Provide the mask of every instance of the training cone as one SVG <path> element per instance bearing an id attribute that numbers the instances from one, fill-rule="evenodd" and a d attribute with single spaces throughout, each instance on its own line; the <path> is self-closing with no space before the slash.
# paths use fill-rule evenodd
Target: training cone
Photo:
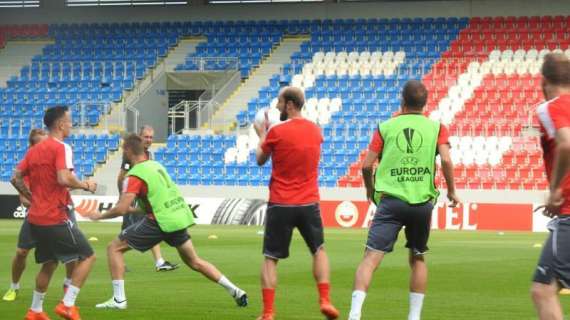
<path id="1" fill-rule="evenodd" d="M 98 241 L 98 238 L 96 237 L 91 237 L 87 240 L 92 241 Z"/>
<path id="2" fill-rule="evenodd" d="M 209 239 L 213 240 L 218 239 L 218 236 L 216 235 L 209 235 L 208 238 Z"/>

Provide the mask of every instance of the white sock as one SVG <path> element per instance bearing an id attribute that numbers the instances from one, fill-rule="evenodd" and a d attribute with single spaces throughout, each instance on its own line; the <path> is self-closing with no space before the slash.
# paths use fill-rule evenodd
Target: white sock
<path id="1" fill-rule="evenodd" d="M 421 293 L 410 292 L 409 297 L 409 301 L 410 307 L 409 311 L 408 320 L 420 320 L 421 312 L 423 304 L 424 297 L 425 295 Z"/>
<path id="2" fill-rule="evenodd" d="M 155 262 L 155 266 L 158 267 L 159 267 L 165 263 L 165 261 L 162 257 L 158 259 Z"/>
<path id="3" fill-rule="evenodd" d="M 81 289 L 77 287 L 72 285 L 69 285 L 63 299 L 63 302 L 66 307 L 70 307 L 75 305 L 75 302 L 78 295 Z"/>
<path id="4" fill-rule="evenodd" d="M 124 286 L 124 280 L 112 280 L 113 291 L 113 295 L 116 302 L 121 302 L 126 301 L 126 298 Z"/>
<path id="5" fill-rule="evenodd" d="M 11 288 L 13 290 L 19 290 L 20 288 L 20 284 L 18 283 L 11 283 L 10 289 Z"/>
<path id="6" fill-rule="evenodd" d="M 72 283 L 72 282 L 71 278 L 64 278 L 63 285 L 67 287 L 69 287 Z"/>
<path id="7" fill-rule="evenodd" d="M 33 297 L 31 307 L 30 309 L 34 312 L 38 313 L 43 312 L 43 303 L 46 293 L 41 293 L 34 290 L 33 295 Z"/>
<path id="8" fill-rule="evenodd" d="M 240 290 L 237 286 L 236 286 L 228 279 L 224 276 L 222 275 L 218 282 L 221 286 L 225 288 L 230 295 L 234 296 L 235 293 Z"/>
<path id="9" fill-rule="evenodd" d="M 352 294 L 351 306 L 350 315 L 349 314 L 350 319 L 360 319 L 361 312 L 364 301 L 366 297 L 366 292 L 359 290 L 354 290 Z"/>

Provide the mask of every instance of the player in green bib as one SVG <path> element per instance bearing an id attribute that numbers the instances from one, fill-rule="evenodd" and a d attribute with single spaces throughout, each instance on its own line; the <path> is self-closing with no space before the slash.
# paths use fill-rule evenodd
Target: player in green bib
<path id="1" fill-rule="evenodd" d="M 360 320 L 363 302 L 374 272 L 384 258 L 385 253 L 391 252 L 400 230 L 404 227 L 407 240 L 406 246 L 409 250 L 409 261 L 411 270 L 408 320 L 420 320 L 422 306 L 427 283 L 427 267 L 424 256 L 428 249 L 427 244 L 429 236 L 431 215 L 439 194 L 435 184 L 436 164 L 436 156 L 440 154 L 442 170 L 448 187 L 447 197 L 451 202 L 450 206 L 456 206 L 459 200 L 455 193 L 453 177 L 453 165 L 450 157 L 447 128 L 423 115 L 423 109 L 427 100 L 428 93 L 424 85 L 419 81 L 411 80 L 403 87 L 401 114 L 387 121 L 379 124 L 375 130 L 367 155 L 363 163 L 362 171 L 368 199 L 377 205 L 377 210 L 370 227 L 366 247 L 365 255 L 356 272 L 349 320 Z M 378 165 L 374 176 L 372 168 L 377 160 Z"/>
<path id="2" fill-rule="evenodd" d="M 176 248 L 183 261 L 192 269 L 199 272 L 209 279 L 223 286 L 240 307 L 245 307 L 248 303 L 246 292 L 237 287 L 229 280 L 213 265 L 207 261 L 200 258 L 195 251 L 186 228 L 194 225 L 194 214 L 184 199 L 180 191 L 162 165 L 146 158 L 142 140 L 138 135 L 132 134 L 125 138 L 123 145 L 124 158 L 128 160 L 133 166 L 127 174 L 119 201 L 114 207 L 102 214 L 97 211 L 87 214 L 93 220 L 100 220 L 113 218 L 129 213 L 141 214 L 146 215 L 143 219 L 123 230 L 117 239 L 113 240 L 108 246 L 107 251 L 113 287 L 113 297 L 107 301 L 95 306 L 104 309 L 127 309 L 127 301 L 124 286 L 124 253 L 131 249 L 135 249 L 142 252 L 146 251 L 163 241 Z M 135 209 L 132 205 L 136 198 L 140 205 Z"/>

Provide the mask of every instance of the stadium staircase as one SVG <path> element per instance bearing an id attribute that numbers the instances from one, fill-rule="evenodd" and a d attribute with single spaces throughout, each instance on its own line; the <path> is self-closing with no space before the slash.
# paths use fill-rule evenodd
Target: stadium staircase
<path id="1" fill-rule="evenodd" d="M 186 57 L 196 52 L 196 47 L 205 41 L 207 39 L 199 38 L 193 38 L 189 39 L 183 38 L 179 42 L 170 52 L 165 59 L 166 67 L 166 72 L 173 72 L 176 66 L 183 63 Z"/>
<path id="2" fill-rule="evenodd" d="M 255 97 L 263 86 L 269 85 L 269 81 L 274 74 L 279 74 L 283 66 L 291 61 L 291 57 L 293 53 L 299 51 L 301 44 L 308 39 L 305 37 L 285 37 L 273 50 L 269 56 L 261 62 L 258 68 L 253 69 L 251 73 L 221 107 L 215 114 L 212 123 L 213 129 L 219 131 L 226 131 L 232 127 L 235 123 L 238 112 L 247 109 L 248 102 Z"/>
<path id="3" fill-rule="evenodd" d="M 8 80 L 13 77 L 19 75 L 20 70 L 22 67 L 31 63 L 33 56 L 40 54 L 45 46 L 53 43 L 53 41 L 43 40 L 17 40 L 13 41 L 8 41 L 3 49 L 0 50 L 0 87 L 6 87 Z"/>

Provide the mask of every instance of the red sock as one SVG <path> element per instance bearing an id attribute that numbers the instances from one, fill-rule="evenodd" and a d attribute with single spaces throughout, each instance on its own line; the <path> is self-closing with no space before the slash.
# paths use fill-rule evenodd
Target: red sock
<path id="1" fill-rule="evenodd" d="M 275 289 L 267 288 L 263 288 L 262 290 L 263 304 L 263 314 L 273 314 L 274 312 L 273 307 L 274 305 Z"/>
<path id="2" fill-rule="evenodd" d="M 319 293 L 319 300 L 321 304 L 326 303 L 330 303 L 329 290 L 330 292 L 330 284 L 328 283 L 318 283 L 317 285 Z"/>

